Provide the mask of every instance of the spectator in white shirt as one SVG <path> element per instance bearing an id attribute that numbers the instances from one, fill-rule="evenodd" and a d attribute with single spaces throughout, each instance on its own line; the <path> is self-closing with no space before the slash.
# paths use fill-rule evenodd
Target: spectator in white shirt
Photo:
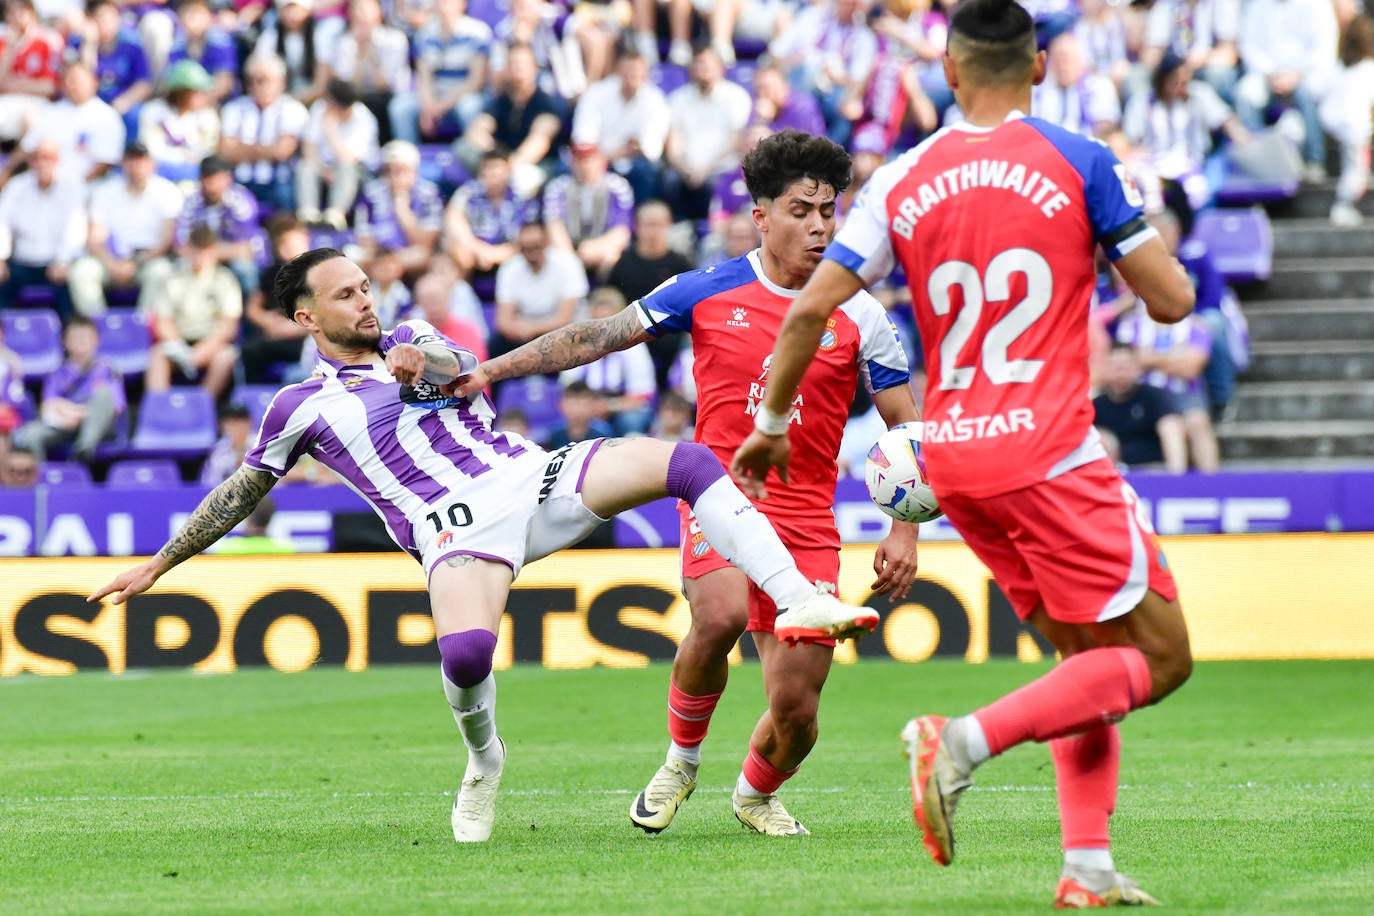
<path id="1" fill-rule="evenodd" d="M 1240 54 L 1247 70 L 1236 88 L 1236 109 L 1247 126 L 1256 130 L 1264 125 L 1266 109 L 1275 101 L 1299 110 L 1306 128 L 1303 149 L 1309 180 L 1318 181 L 1324 179 L 1325 143 L 1317 105 L 1336 69 L 1337 24 L 1332 0 L 1252 0 L 1246 6 L 1240 39 Z"/>
<path id="2" fill-rule="evenodd" d="M 62 81 L 64 98 L 44 108 L 24 136 L 19 149 L 6 165 L 4 173 L 7 178 L 41 140 L 52 140 L 59 146 L 61 176 L 89 183 L 105 175 L 119 160 L 126 141 L 126 127 L 117 110 L 96 96 L 98 85 L 94 74 L 85 62 L 73 61 L 64 71 Z"/>
<path id="3" fill-rule="evenodd" d="M 220 155 L 235 166 L 235 181 L 250 190 L 260 202 L 278 211 L 295 211 L 291 162 L 296 154 L 309 117 L 307 109 L 293 97 L 286 94 L 286 69 L 284 63 L 272 54 L 255 54 L 245 64 L 245 78 L 248 94 L 231 101 L 223 107 Z"/>
<path id="4" fill-rule="evenodd" d="M 310 121 L 303 137 L 302 155 L 296 166 L 297 194 L 300 220 L 307 224 L 322 222 L 338 230 L 346 229 L 346 215 L 353 208 L 363 176 L 376 170 L 379 151 L 377 121 L 371 111 L 360 102 L 353 84 L 332 78 L 326 85 L 324 96 L 312 105 Z M 321 184 L 328 187 L 328 202 L 322 216 L 320 210 Z"/>
<path id="5" fill-rule="evenodd" d="M 521 228 L 517 236 L 517 252 L 497 269 L 495 285 L 496 299 L 495 325 L 491 348 L 492 355 L 499 355 L 548 332 L 564 326 L 573 320 L 588 291 L 586 274 L 576 254 L 550 246 L 546 228 L 541 222 L 530 222 Z"/>
<path id="6" fill-rule="evenodd" d="M 82 182 L 59 178 L 60 151 L 56 143 L 46 140 L 39 143 L 29 158 L 31 169 L 11 180 L 0 194 L 0 310 L 13 306 L 20 288 L 49 285 L 55 289 L 58 312 L 64 318 L 72 311 L 67 285 L 69 265 L 81 254 L 86 239 L 85 186 Z"/>
<path id="7" fill-rule="evenodd" d="M 560 383 L 565 387 L 579 380 L 604 398 L 607 417 L 618 435 L 643 434 L 653 421 L 653 399 L 657 392 L 656 374 L 652 358 L 646 344 L 641 342 L 623 350 L 612 352 L 588 364 L 566 370 L 560 374 Z M 600 287 L 591 293 L 589 300 L 589 319 L 609 318 L 626 307 L 625 297 L 613 287 Z"/>
<path id="8" fill-rule="evenodd" d="M 750 119 L 753 103 L 748 90 L 725 79 L 721 57 L 714 47 L 707 45 L 698 49 L 691 60 L 691 82 L 673 91 L 669 96 L 670 126 L 665 148 L 665 159 L 670 169 L 664 173 L 664 191 L 679 219 L 700 220 L 708 217 L 713 186 L 717 177 L 735 165 L 737 138 Z"/>
<path id="9" fill-rule="evenodd" d="M 146 102 L 140 111 L 138 139 L 146 145 L 157 164 L 159 173 L 175 181 L 192 183 L 197 180 L 201 161 L 215 153 L 220 143 L 220 117 L 218 111 L 211 103 L 210 91 L 214 86 L 214 80 L 199 63 L 185 58 L 172 66 L 165 81 L 166 96 Z"/>
<path id="10" fill-rule="evenodd" d="M 1045 80 L 1034 88 L 1032 96 L 1032 111 L 1034 115 L 1070 131 L 1091 137 L 1101 137 L 1117 126 L 1121 116 L 1120 102 L 1116 90 L 1109 79 L 1089 72 L 1080 40 L 1074 32 L 1064 32 L 1052 40 L 1048 53 L 1048 72 Z"/>
<path id="11" fill-rule="evenodd" d="M 611 161 L 612 169 L 630 181 L 637 203 L 653 198 L 657 193 L 658 169 L 670 123 L 666 100 L 660 89 L 648 82 L 649 65 L 637 50 L 627 49 L 620 53 L 615 74 L 588 87 L 578 104 L 572 125 L 572 143 L 596 143 Z"/>
<path id="12" fill-rule="evenodd" d="M 353 84 L 358 88 L 359 99 L 373 114 L 379 125 L 379 142 L 385 144 L 396 136 L 390 112 L 393 99 L 410 91 L 412 83 L 409 42 L 401 30 L 384 24 L 381 6 L 377 0 L 351 0 L 349 6 L 348 29 L 339 39 L 334 56 L 330 61 L 333 77 Z"/>
<path id="13" fill-rule="evenodd" d="M 106 311 L 105 287 L 155 286 L 161 283 L 173 267 L 168 258 L 172 249 L 176 223 L 185 199 L 173 182 L 155 173 L 156 166 L 146 146 L 135 141 L 124 153 L 121 178 L 111 178 L 93 190 L 89 210 L 87 253 L 71 266 L 68 283 L 74 309 L 89 317 Z"/>

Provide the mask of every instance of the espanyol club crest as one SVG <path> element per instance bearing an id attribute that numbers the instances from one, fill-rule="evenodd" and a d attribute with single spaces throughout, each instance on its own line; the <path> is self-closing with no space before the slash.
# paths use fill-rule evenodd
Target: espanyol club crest
<path id="1" fill-rule="evenodd" d="M 704 535 L 700 532 L 695 532 L 692 536 L 692 541 L 691 552 L 694 557 L 699 558 L 703 556 L 709 552 L 711 548 Z"/>
<path id="2" fill-rule="evenodd" d="M 827 320 L 826 327 L 820 339 L 819 350 L 826 352 L 833 350 L 837 344 L 838 340 L 835 330 L 836 321 L 832 318 Z"/>

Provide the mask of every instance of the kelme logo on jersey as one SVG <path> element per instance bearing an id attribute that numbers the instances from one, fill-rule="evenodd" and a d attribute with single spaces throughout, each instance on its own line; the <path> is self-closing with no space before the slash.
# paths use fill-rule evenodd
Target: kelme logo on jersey
<path id="1" fill-rule="evenodd" d="M 727 327 L 743 328 L 749 328 L 750 324 L 747 319 L 748 314 L 746 308 L 738 307 L 733 309 L 731 318 L 726 321 Z"/>

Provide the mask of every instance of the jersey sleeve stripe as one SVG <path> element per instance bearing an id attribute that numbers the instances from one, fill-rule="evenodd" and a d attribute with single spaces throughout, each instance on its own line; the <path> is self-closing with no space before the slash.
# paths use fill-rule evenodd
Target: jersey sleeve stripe
<path id="1" fill-rule="evenodd" d="M 883 365 L 875 360 L 869 360 L 867 364 L 870 388 L 872 392 L 878 392 L 910 382 L 910 376 L 908 371 Z"/>
<path id="2" fill-rule="evenodd" d="M 832 241 L 825 250 L 824 257 L 837 263 L 857 276 L 861 276 L 861 269 L 864 264 L 864 258 L 856 252 L 841 243 Z"/>
<path id="3" fill-rule="evenodd" d="M 661 336 L 664 332 L 659 321 L 654 314 L 645 304 L 642 298 L 636 300 L 634 304 L 638 309 L 640 316 L 641 324 L 647 332 L 651 334 L 655 337 Z"/>

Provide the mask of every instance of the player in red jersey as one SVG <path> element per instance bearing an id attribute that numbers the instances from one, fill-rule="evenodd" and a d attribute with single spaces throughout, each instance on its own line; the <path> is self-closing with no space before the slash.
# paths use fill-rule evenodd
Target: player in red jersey
<path id="1" fill-rule="evenodd" d="M 690 331 L 695 353 L 694 374 L 699 394 L 696 440 L 710 447 L 725 463 L 749 433 L 769 371 L 770 352 L 789 305 L 819 262 L 834 233 L 835 199 L 851 181 L 849 155 L 827 139 L 789 130 L 761 141 L 742 162 L 762 247 L 716 266 L 679 274 L 614 317 L 574 324 L 482 365 L 465 384 L 474 389 L 495 380 L 576 366 L 662 333 Z M 760 654 L 769 706 L 754 731 L 732 801 L 737 818 L 748 828 L 774 836 L 807 833 L 775 796 L 815 744 L 819 696 L 832 662 L 834 641 L 821 632 L 777 615 L 772 603 L 710 547 L 686 507 L 681 506 L 684 592 L 691 605 L 692 625 L 676 655 L 669 687 L 669 749 L 666 762 L 631 806 L 631 822 L 651 833 L 663 830 L 696 786 L 701 744 L 728 677 L 728 656 L 747 627 Z M 839 445 L 858 379 L 863 378 L 883 419 L 890 425 L 918 419 L 905 357 L 889 319 L 874 297 L 858 289 L 829 316 L 815 345 L 816 358 L 787 414 L 800 435 L 791 485 L 776 483 L 768 501 L 758 503 L 807 577 L 833 586 L 838 576 L 840 540 L 832 512 Z M 916 571 L 916 525 L 897 523 L 876 551 L 874 591 L 900 599 L 908 593 Z M 802 645 L 789 652 L 780 639 L 803 638 Z"/>
<path id="2" fill-rule="evenodd" d="M 947 865 L 955 851 L 950 820 L 977 764 L 1027 740 L 1049 741 L 1055 762 L 1065 859 L 1055 905 L 1072 907 L 1153 901 L 1117 871 L 1110 854 L 1107 823 L 1115 802 L 1119 754 L 1118 719 L 1175 691 L 1192 671 L 1188 636 L 1174 583 L 1132 489 L 1115 472 L 1094 432 L 1088 392 L 1087 317 L 1094 282 L 1093 248 L 1100 244 L 1158 321 L 1178 322 L 1193 306 L 1193 290 L 1184 272 L 1142 217 L 1140 197 L 1107 147 L 1024 115 L 1045 68 L 1029 14 L 1013 0 L 965 0 L 953 13 L 945 71 L 967 123 L 938 133 L 875 173 L 781 330 L 758 426 L 732 463 L 736 477 L 756 496 L 768 467 L 788 465 L 786 409 L 834 307 L 900 263 L 909 279 L 929 374 L 924 423 L 927 469 L 946 515 L 993 573 L 1019 615 L 1051 639 L 1064 659 L 1051 673 L 968 716 L 913 718 L 902 734 L 912 765 L 913 811 L 933 859 Z"/>

